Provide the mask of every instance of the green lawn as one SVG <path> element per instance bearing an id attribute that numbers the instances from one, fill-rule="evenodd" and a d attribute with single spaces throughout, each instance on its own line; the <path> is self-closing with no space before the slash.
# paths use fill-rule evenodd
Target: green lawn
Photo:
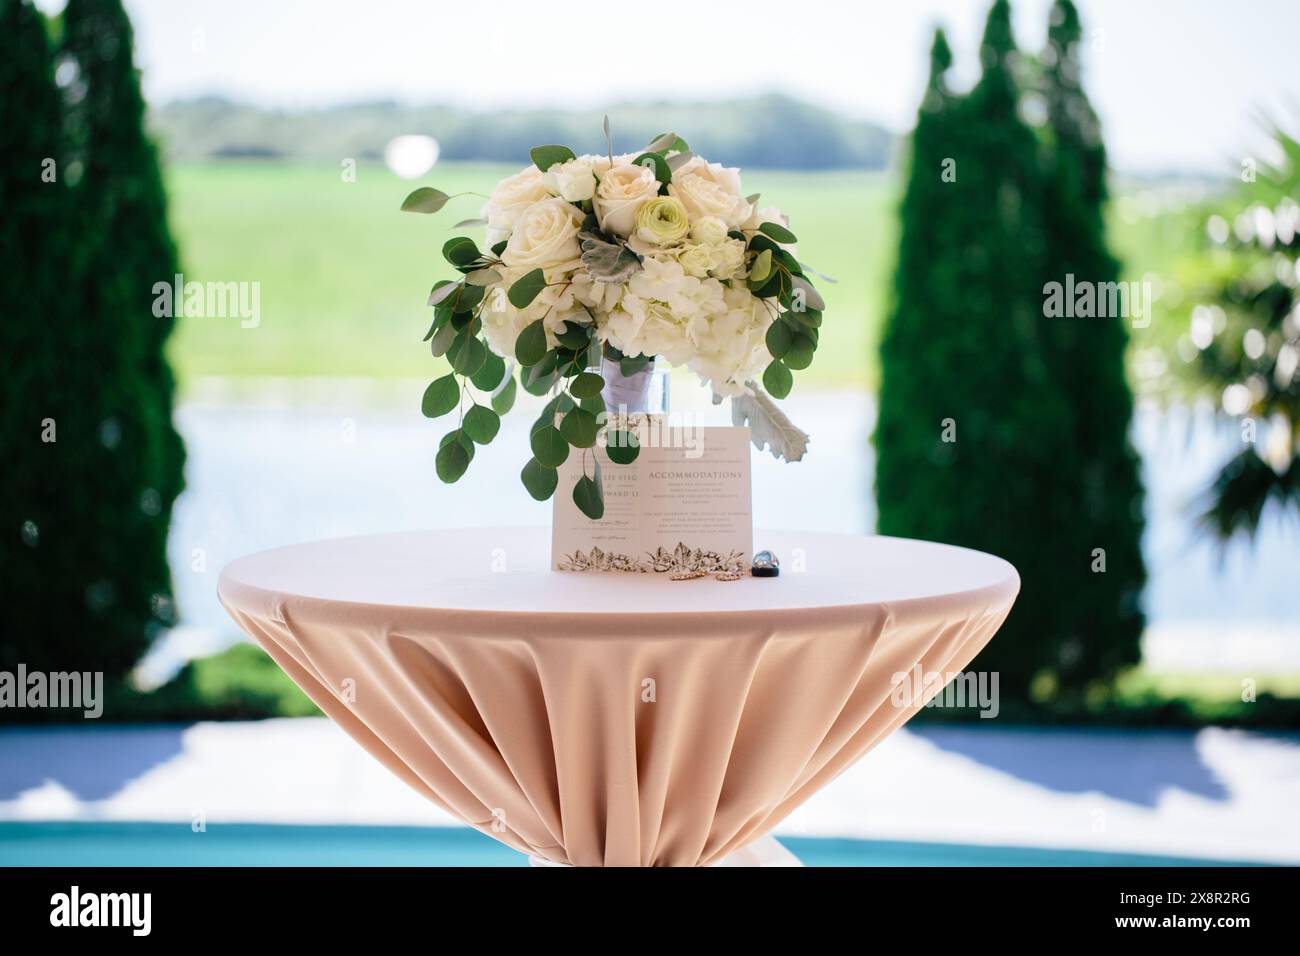
<path id="1" fill-rule="evenodd" d="M 481 199 L 459 198 L 435 217 L 399 213 L 400 202 L 412 186 L 377 165 L 360 167 L 355 182 L 344 182 L 338 168 L 242 162 L 172 167 L 168 173 L 172 220 L 187 280 L 260 283 L 260 321 L 257 328 L 241 328 L 239 318 L 184 318 L 171 342 L 171 357 L 183 389 L 200 376 L 426 377 L 434 374 L 434 361 L 420 341 L 430 320 L 424 301 L 433 280 L 452 274 L 438 252 L 457 221 L 477 215 Z M 895 240 L 894 191 L 886 175 L 857 172 L 811 173 L 759 171 L 745 177 L 746 188 L 787 213 L 800 241 L 800 259 L 840 281 L 834 285 L 819 282 L 828 306 L 817 361 L 796 380 L 804 386 L 873 386 L 876 382 L 874 343 L 884 305 Z M 485 164 L 444 163 L 422 181 L 452 193 L 467 190 L 486 192 L 512 168 Z"/>

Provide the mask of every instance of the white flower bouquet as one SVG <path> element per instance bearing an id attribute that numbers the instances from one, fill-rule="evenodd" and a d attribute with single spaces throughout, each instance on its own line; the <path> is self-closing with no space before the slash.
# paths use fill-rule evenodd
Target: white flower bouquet
<path id="1" fill-rule="evenodd" d="M 619 464 L 635 460 L 638 444 L 619 408 L 607 407 L 609 376 L 635 376 L 658 357 L 695 371 L 712 389 L 715 401 L 731 397 L 733 420 L 751 425 L 756 445 L 790 461 L 802 457 L 808 437 L 792 426 L 769 397 L 784 398 L 792 388 L 792 371 L 808 368 L 816 349 L 824 304 L 795 255 L 796 238 L 778 209 L 758 206 L 760 196 L 743 194 L 739 171 L 697 157 L 677 134 L 664 134 L 639 153 L 614 155 L 606 120 L 607 156 L 577 155 L 565 146 L 534 147 L 530 166 L 496 184 L 479 218 L 458 225 L 486 227 L 486 251 L 470 238 L 458 235 L 443 246 L 442 255 L 462 276 L 436 282 L 428 299 L 435 315 L 427 336 L 434 356 L 446 356 L 452 370 L 429 385 L 421 409 L 431 418 L 459 411 L 459 426 L 443 437 L 435 467 L 442 481 L 455 482 L 465 473 L 477 445 L 492 441 L 519 388 L 549 399 L 531 432 L 532 457 L 522 469 L 522 481 L 533 498 L 546 501 L 556 490 L 558 469 L 573 449 L 585 456 L 599 442 Z M 603 491 L 595 455 L 572 492 L 576 503 L 593 520 L 603 515 Z M 407 196 L 402 210 L 433 214 L 455 196 L 424 186 Z"/>

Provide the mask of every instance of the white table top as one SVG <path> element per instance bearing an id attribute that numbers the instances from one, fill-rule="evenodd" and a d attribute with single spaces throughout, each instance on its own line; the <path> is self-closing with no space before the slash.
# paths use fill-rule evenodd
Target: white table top
<path id="1" fill-rule="evenodd" d="M 1012 599 L 1020 587 L 1017 572 L 1007 561 L 976 551 L 933 543 L 886 537 L 797 532 L 755 531 L 755 549 L 772 549 L 783 564 L 780 577 L 723 582 L 708 578 L 674 583 L 666 574 L 638 573 L 557 572 L 550 570 L 550 532 L 544 528 L 479 528 L 399 533 L 327 540 L 274 549 L 237 559 L 224 569 L 219 586 L 223 599 L 238 607 L 243 596 L 297 598 L 370 606 L 536 614 L 630 613 L 651 614 L 772 611 L 860 606 L 950 597 L 971 603 Z"/>

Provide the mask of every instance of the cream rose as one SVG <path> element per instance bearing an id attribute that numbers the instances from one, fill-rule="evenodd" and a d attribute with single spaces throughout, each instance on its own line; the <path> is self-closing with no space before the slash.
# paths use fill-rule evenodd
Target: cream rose
<path id="1" fill-rule="evenodd" d="M 712 216 L 708 216 L 696 220 L 691 227 L 691 237 L 695 242 L 707 245 L 718 245 L 728 238 L 728 228 L 725 222 L 719 218 Z"/>
<path id="2" fill-rule="evenodd" d="M 751 205 L 742 197 L 739 170 L 708 162 L 700 157 L 693 157 L 675 171 L 668 187 L 668 195 L 681 200 L 692 220 L 710 217 L 721 219 L 729 229 L 736 227 L 750 215 Z"/>
<path id="3" fill-rule="evenodd" d="M 726 239 L 721 243 L 711 248 L 712 260 L 711 272 L 717 279 L 729 279 L 734 278 L 744 271 L 745 243 L 734 239 Z"/>
<path id="4" fill-rule="evenodd" d="M 638 212 L 645 203 L 657 196 L 659 186 L 652 169 L 627 163 L 613 165 L 601 179 L 594 195 L 593 204 L 601 229 L 622 237 L 627 237 L 633 230 Z"/>
<path id="5" fill-rule="evenodd" d="M 578 234 L 582 219 L 581 211 L 561 198 L 548 198 L 532 205 L 517 221 L 501 257 L 504 263 L 512 269 L 574 267 L 581 256 Z"/>
<path id="6" fill-rule="evenodd" d="M 502 180 L 493 190 L 483 210 L 483 216 L 488 222 L 488 246 L 492 245 L 509 235 L 516 222 L 531 205 L 550 197 L 541 172 L 533 165 L 523 170 Z"/>
<path id="7" fill-rule="evenodd" d="M 592 199 L 595 191 L 598 160 L 595 156 L 585 155 L 550 167 L 541 175 L 549 191 L 570 202 L 578 202 Z M 604 160 L 604 165 L 608 165 L 608 160 Z"/>
<path id="8" fill-rule="evenodd" d="M 714 260 L 713 251 L 709 246 L 697 243 L 684 246 L 677 254 L 677 259 L 687 275 L 699 278 L 705 278 L 713 268 Z"/>

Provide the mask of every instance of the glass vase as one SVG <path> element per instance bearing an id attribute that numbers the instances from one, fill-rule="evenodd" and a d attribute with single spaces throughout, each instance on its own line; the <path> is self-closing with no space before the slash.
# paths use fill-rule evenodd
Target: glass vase
<path id="1" fill-rule="evenodd" d="M 599 370 L 605 382 L 602 394 L 606 410 L 610 415 L 621 414 L 666 414 L 669 410 L 669 370 L 653 360 L 641 370 L 631 375 L 623 375 L 620 361 L 603 356 Z"/>

